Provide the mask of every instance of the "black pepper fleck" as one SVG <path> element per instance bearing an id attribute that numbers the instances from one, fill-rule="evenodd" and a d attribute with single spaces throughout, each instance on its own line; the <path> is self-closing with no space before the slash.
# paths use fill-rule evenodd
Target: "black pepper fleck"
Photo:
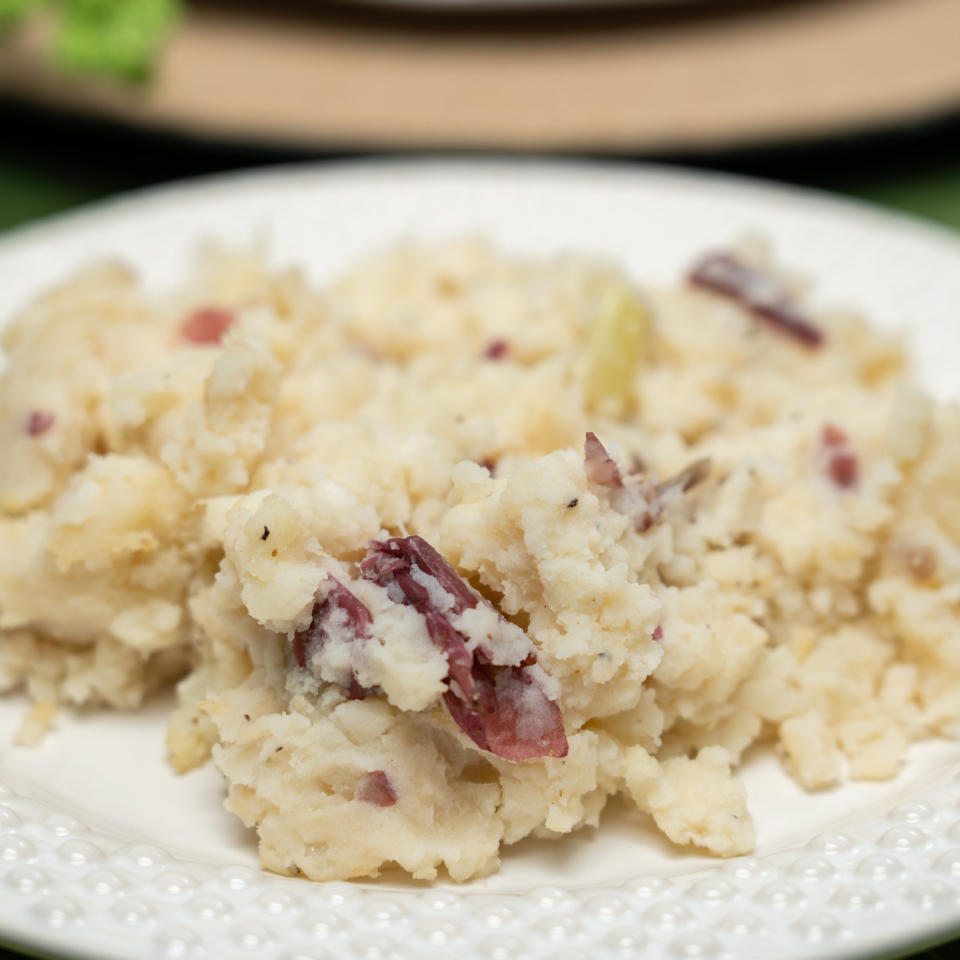
<path id="1" fill-rule="evenodd" d="M 270 535 L 270 531 L 265 525 L 260 540 L 266 541 Z"/>
<path id="2" fill-rule="evenodd" d="M 249 714 L 245 713 L 244 715 L 244 719 L 247 721 L 251 721 L 249 720 L 251 719 Z"/>
<path id="3" fill-rule="evenodd" d="M 575 508 L 578 504 L 578 498 L 574 497 L 569 500 L 566 504 L 568 508 Z"/>

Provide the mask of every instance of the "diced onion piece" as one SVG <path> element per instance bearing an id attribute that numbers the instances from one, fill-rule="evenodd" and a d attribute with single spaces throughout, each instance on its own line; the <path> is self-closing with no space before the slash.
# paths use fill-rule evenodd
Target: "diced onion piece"
<path id="1" fill-rule="evenodd" d="M 641 362 L 646 341 L 649 321 L 648 311 L 624 283 L 618 282 L 607 287 L 590 326 L 585 346 L 585 363 L 583 375 L 583 389 L 588 408 L 593 412 L 610 416 L 623 416 L 628 412 L 634 401 L 633 384 L 637 369 Z"/>

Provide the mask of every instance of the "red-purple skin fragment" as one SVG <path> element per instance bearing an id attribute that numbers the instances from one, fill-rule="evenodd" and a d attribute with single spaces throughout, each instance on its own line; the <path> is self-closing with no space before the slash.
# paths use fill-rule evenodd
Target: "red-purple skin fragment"
<path id="1" fill-rule="evenodd" d="M 393 806 L 397 800 L 397 795 L 392 783 L 385 771 L 381 770 L 375 770 L 368 773 L 360 780 L 356 794 L 358 800 L 384 808 Z"/>
<path id="2" fill-rule="evenodd" d="M 328 625 L 332 617 L 341 610 L 345 614 L 346 626 L 353 634 L 353 641 L 362 643 L 371 636 L 372 617 L 363 603 L 335 577 L 329 575 L 328 582 L 331 586 L 324 600 L 315 604 L 309 626 L 295 634 L 292 643 L 292 649 L 295 660 L 302 669 L 306 669 L 311 655 L 311 648 L 324 643 L 328 636 Z M 347 694 L 349 699 L 364 699 L 371 691 L 359 684 L 355 676 L 351 676 Z"/>
<path id="3" fill-rule="evenodd" d="M 836 485 L 844 489 L 851 489 L 857 485 L 859 477 L 859 465 L 856 455 L 848 451 L 842 451 L 832 455 L 829 461 L 828 470 L 831 478 Z"/>
<path id="4" fill-rule="evenodd" d="M 484 354 L 487 359 L 496 361 L 504 358 L 509 351 L 509 344 L 507 340 L 503 339 L 494 339 L 487 347 Z"/>
<path id="5" fill-rule="evenodd" d="M 236 323 L 236 318 L 232 312 L 216 307 L 200 308 L 190 314 L 184 322 L 181 328 L 181 334 L 183 338 L 190 342 L 201 345 L 212 345 L 219 344 L 226 333 Z"/>
<path id="6" fill-rule="evenodd" d="M 536 661 L 532 655 L 520 664 L 492 664 L 489 653 L 480 647 L 471 653 L 466 637 L 452 625 L 452 619 L 483 602 L 436 550 L 418 535 L 372 542 L 360 567 L 364 577 L 385 588 L 392 601 L 413 607 L 424 617 L 431 640 L 447 657 L 449 687 L 443 697 L 452 718 L 477 746 L 513 762 L 546 756 L 563 757 L 569 751 L 558 704 L 546 696 L 529 667 Z M 413 576 L 415 568 L 422 577 L 432 578 L 449 599 L 442 610 L 437 608 L 427 587 Z"/>
<path id="7" fill-rule="evenodd" d="M 25 431 L 29 436 L 34 437 L 41 436 L 52 428 L 56 420 L 56 415 L 53 411 L 37 409 L 30 412 L 26 419 L 24 427 Z"/>
<path id="8" fill-rule="evenodd" d="M 850 489 L 856 486 L 859 480 L 859 461 L 857 456 L 851 448 L 848 436 L 843 430 L 833 424 L 828 423 L 823 426 L 821 434 L 821 442 L 827 454 L 826 469 L 832 481 L 839 487 L 843 489 Z"/>
<path id="9" fill-rule="evenodd" d="M 419 536 L 372 542 L 361 565 L 362 576 L 388 589 L 388 595 L 396 602 L 411 606 L 424 616 L 429 634 L 434 643 L 447 657 L 450 679 L 456 682 L 467 698 L 473 694 L 472 668 L 473 658 L 461 634 L 452 627 L 446 615 L 433 606 L 427 588 L 414 579 L 412 572 L 414 566 L 433 578 L 452 599 L 451 614 L 457 615 L 476 606 L 478 599 L 441 555 Z"/>
<path id="10" fill-rule="evenodd" d="M 789 293 L 775 286 L 771 288 L 774 281 L 743 263 L 729 252 L 714 252 L 706 255 L 689 272 L 688 281 L 691 285 L 738 302 L 755 316 L 775 329 L 812 348 L 821 346 L 825 335 L 797 309 Z"/>
<path id="11" fill-rule="evenodd" d="M 825 423 L 822 429 L 821 436 L 823 444 L 828 447 L 841 447 L 847 445 L 849 441 L 847 434 L 842 429 L 831 423 Z"/>
<path id="12" fill-rule="evenodd" d="M 595 433 L 587 432 L 585 437 L 584 454 L 584 460 L 585 470 L 588 480 L 594 484 L 616 488 L 622 487 L 623 483 L 619 468 Z"/>
<path id="13" fill-rule="evenodd" d="M 519 666 L 506 667 L 484 663 L 479 651 L 474 668 L 474 694 L 472 702 L 468 703 L 449 690 L 443 697 L 453 719 L 478 746 L 508 760 L 516 762 L 545 756 L 566 757 L 569 747 L 564 733 L 559 706 L 547 697 L 537 685 L 533 675 Z M 523 734 L 519 732 L 532 718 L 534 722 L 529 725 L 535 730 Z"/>

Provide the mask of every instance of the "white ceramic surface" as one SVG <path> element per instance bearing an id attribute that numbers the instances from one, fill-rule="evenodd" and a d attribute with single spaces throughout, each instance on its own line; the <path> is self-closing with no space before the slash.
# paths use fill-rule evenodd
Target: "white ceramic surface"
<path id="1" fill-rule="evenodd" d="M 598 831 L 584 831 L 559 843 L 526 841 L 507 851 L 500 874 L 465 886 L 412 884 L 392 876 L 375 883 L 317 884 L 262 874 L 249 836 L 220 807 L 221 785 L 209 767 L 177 779 L 163 763 L 162 729 L 169 703 L 159 701 L 137 715 L 92 713 L 63 718 L 42 749 L 30 751 L 8 745 L 25 703 L 15 696 L 0 702 L 0 940 L 55 953 L 98 958 L 312 958 L 515 960 L 547 958 L 721 960 L 878 958 L 960 932 L 960 744 L 919 744 L 898 779 L 807 796 L 761 750 L 744 772 L 759 841 L 754 856 L 723 863 L 673 850 L 652 834 L 637 813 L 614 806 Z M 486 232 L 510 250 L 544 253 L 578 248 L 611 255 L 639 277 L 668 279 L 701 250 L 753 229 L 770 235 L 785 261 L 816 276 L 816 299 L 859 304 L 881 325 L 907 327 L 927 383 L 939 396 L 956 396 L 960 343 L 960 241 L 932 228 L 808 194 L 733 180 L 652 169 L 510 162 L 383 162 L 282 170 L 207 180 L 152 191 L 41 224 L 0 238 L 0 318 L 73 267 L 100 255 L 121 255 L 141 268 L 150 286 L 159 290 L 182 275 L 194 242 L 203 237 L 265 244 L 273 261 L 305 261 L 316 279 L 397 236 L 441 237 L 466 232 Z"/>

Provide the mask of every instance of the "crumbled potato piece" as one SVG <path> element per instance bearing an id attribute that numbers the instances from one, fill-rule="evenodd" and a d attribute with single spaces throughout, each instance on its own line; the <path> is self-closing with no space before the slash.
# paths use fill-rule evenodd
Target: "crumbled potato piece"
<path id="1" fill-rule="evenodd" d="M 17 745 L 28 747 L 36 747 L 42 742 L 52 725 L 57 711 L 54 703 L 45 700 L 35 703 L 24 717 L 15 735 L 14 740 Z"/>

